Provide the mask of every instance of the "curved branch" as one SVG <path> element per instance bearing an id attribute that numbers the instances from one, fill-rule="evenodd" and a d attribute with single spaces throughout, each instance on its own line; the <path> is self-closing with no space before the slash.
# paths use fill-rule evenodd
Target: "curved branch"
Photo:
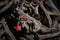
<path id="1" fill-rule="evenodd" d="M 52 20 L 49 13 L 45 8 L 46 7 L 44 7 L 42 2 L 39 3 L 41 4 L 39 4 L 45 13 L 46 16 L 49 22 L 49 23 L 50 28 L 52 24 Z"/>
<path id="2" fill-rule="evenodd" d="M 13 1 L 10 1 L 9 4 L 7 4 L 4 8 L 0 9 L 0 13 L 4 12 L 6 10 L 12 5 Z"/>
<path id="3" fill-rule="evenodd" d="M 0 6 L 6 5 L 8 2 L 8 0 L 0 2 Z"/>
<path id="4" fill-rule="evenodd" d="M 58 33 L 48 34 L 42 35 L 38 35 L 40 39 L 45 39 L 55 37 L 59 35 L 60 35 L 60 32 L 56 32 Z"/>
<path id="5" fill-rule="evenodd" d="M 5 29 L 5 31 L 9 36 L 9 38 L 10 36 L 12 40 L 16 40 L 14 36 L 10 30 L 6 22 L 5 21 L 4 17 L 2 20 L 2 24 Z"/>

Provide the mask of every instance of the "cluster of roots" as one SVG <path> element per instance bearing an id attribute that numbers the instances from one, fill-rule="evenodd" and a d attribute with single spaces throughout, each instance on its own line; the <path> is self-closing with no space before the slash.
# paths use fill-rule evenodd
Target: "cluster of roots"
<path id="1" fill-rule="evenodd" d="M 60 9 L 57 8 L 55 4 L 54 4 L 52 0 L 1 0 L 0 3 L 0 40 L 60 40 L 60 35 L 59 37 L 60 33 L 60 10 L 59 12 Z M 35 22 L 33 23 L 37 23 L 37 25 L 39 25 L 34 27 L 37 28 L 38 30 L 35 29 L 35 33 L 34 31 L 27 33 L 28 29 L 27 31 L 27 28 L 23 27 L 25 28 L 22 28 L 22 31 L 18 31 L 15 29 L 18 22 L 22 20 L 19 19 L 23 16 L 24 18 L 26 16 L 29 20 L 29 18 Z"/>

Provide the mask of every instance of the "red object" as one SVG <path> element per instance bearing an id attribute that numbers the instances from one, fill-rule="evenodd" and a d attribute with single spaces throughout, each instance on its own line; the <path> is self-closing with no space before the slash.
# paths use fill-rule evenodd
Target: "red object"
<path id="1" fill-rule="evenodd" d="M 45 8 L 48 9 L 48 6 L 45 2 Z"/>
<path id="2" fill-rule="evenodd" d="M 47 3 L 44 2 L 44 6 L 47 10 L 48 8 L 48 7 Z"/>
<path id="3" fill-rule="evenodd" d="M 18 31 L 22 31 L 22 25 L 21 24 L 17 24 L 16 30 Z"/>
<path id="4" fill-rule="evenodd" d="M 27 21 L 28 19 L 26 17 L 22 17 L 22 21 Z"/>

